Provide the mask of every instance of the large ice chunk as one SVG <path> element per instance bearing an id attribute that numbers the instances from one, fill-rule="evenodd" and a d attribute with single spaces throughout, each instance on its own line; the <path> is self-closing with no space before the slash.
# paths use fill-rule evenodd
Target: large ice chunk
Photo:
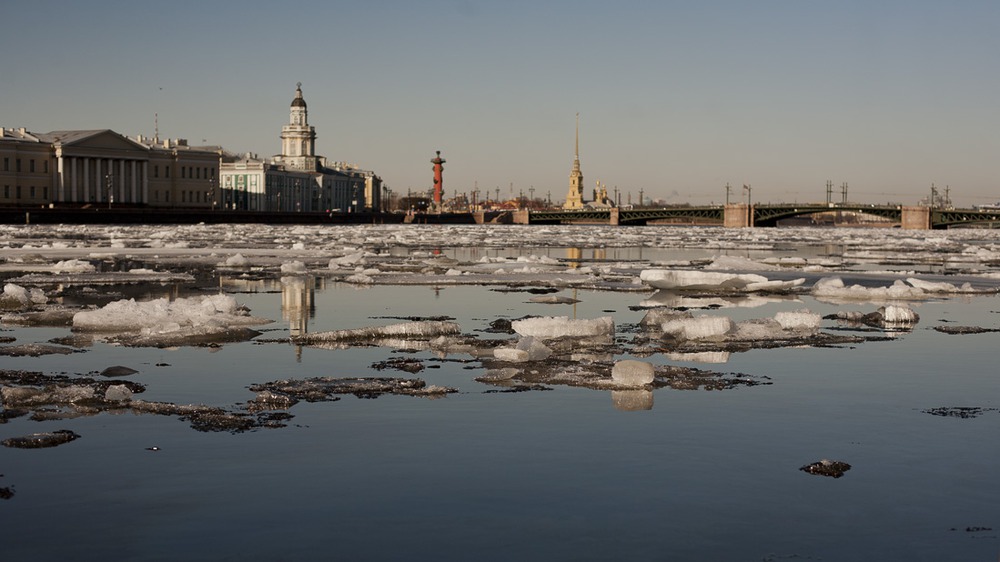
<path id="1" fill-rule="evenodd" d="M 79 312 L 73 316 L 73 330 L 97 332 L 134 332 L 161 333 L 178 331 L 184 328 L 210 328 L 215 329 L 228 326 L 244 326 L 264 324 L 271 321 L 250 316 L 231 296 L 219 294 L 208 296 L 177 299 L 173 301 L 163 298 L 150 301 L 137 302 L 133 299 L 114 301 L 99 309 Z"/>
<path id="2" fill-rule="evenodd" d="M 613 318 L 609 316 L 592 319 L 571 319 L 565 316 L 559 317 L 538 317 L 512 321 L 511 326 L 513 330 L 522 336 L 531 336 L 540 340 L 569 337 L 614 336 L 614 323 Z"/>

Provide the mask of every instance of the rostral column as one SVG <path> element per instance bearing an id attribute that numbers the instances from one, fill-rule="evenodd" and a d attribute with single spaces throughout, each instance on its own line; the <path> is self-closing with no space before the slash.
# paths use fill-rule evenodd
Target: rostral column
<path id="1" fill-rule="evenodd" d="M 440 151 L 436 151 L 437 156 L 430 162 L 434 164 L 434 180 L 433 201 L 435 208 L 440 212 L 442 204 L 443 182 L 443 165 L 447 160 L 440 158 Z"/>

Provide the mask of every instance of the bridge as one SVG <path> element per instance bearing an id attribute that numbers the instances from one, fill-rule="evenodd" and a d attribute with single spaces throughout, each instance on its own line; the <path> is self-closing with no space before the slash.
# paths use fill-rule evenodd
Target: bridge
<path id="1" fill-rule="evenodd" d="M 832 205 L 812 204 L 755 204 L 749 207 L 745 204 L 733 204 L 695 207 L 687 206 L 652 208 L 595 208 L 579 210 L 566 210 L 516 211 L 513 222 L 521 224 L 582 224 L 643 225 L 654 223 L 668 223 L 716 225 L 730 227 L 774 227 L 781 220 L 839 211 L 855 212 L 884 219 L 905 229 L 941 229 L 956 226 L 972 226 L 995 227 L 1000 226 L 1000 211 L 969 209 L 943 209 L 920 206 L 878 205 L 849 204 Z"/>

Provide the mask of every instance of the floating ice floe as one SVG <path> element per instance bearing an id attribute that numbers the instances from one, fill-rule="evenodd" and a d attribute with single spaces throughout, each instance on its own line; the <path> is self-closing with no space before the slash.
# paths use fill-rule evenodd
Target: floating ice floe
<path id="1" fill-rule="evenodd" d="M 554 351 L 532 336 L 521 338 L 514 347 L 498 347 L 493 350 L 493 354 L 495 358 L 501 361 L 513 362 L 542 361 L 549 358 Z"/>
<path id="2" fill-rule="evenodd" d="M 857 326 L 863 325 L 880 328 L 899 329 L 908 329 L 919 322 L 919 315 L 910 308 L 902 305 L 888 305 L 880 307 L 876 312 L 866 313 L 855 311 L 841 311 L 827 316 L 826 318 Z"/>
<path id="3" fill-rule="evenodd" d="M 663 323 L 661 329 L 664 334 L 681 340 L 716 339 L 721 339 L 734 330 L 734 322 L 727 316 L 711 316 L 705 315 L 696 317 L 672 319 Z"/>
<path id="4" fill-rule="evenodd" d="M 655 369 L 652 363 L 635 360 L 622 360 L 617 362 L 613 365 L 611 375 L 615 384 L 625 387 L 640 387 L 652 384 L 655 377 Z"/>
<path id="5" fill-rule="evenodd" d="M 571 319 L 565 316 L 558 317 L 540 317 L 517 320 L 511 323 L 512 329 L 521 336 L 531 336 L 541 340 L 566 337 L 614 336 L 614 323 L 613 318 L 609 316 L 592 319 Z"/>
<path id="6" fill-rule="evenodd" d="M 368 341 L 395 338 L 405 340 L 430 339 L 445 335 L 460 334 L 460 327 L 457 323 L 446 321 L 429 321 L 416 321 L 380 326 L 375 326 L 362 328 L 310 333 L 292 337 L 293 342 L 304 344 L 328 342 L 357 341 Z"/>
<path id="7" fill-rule="evenodd" d="M 285 275 L 295 275 L 304 274 L 308 272 L 306 265 L 300 261 L 294 261 L 287 263 L 283 263 L 280 267 L 281 273 Z"/>
<path id="8" fill-rule="evenodd" d="M 735 273 L 695 270 L 655 269 L 648 269 L 640 272 L 640 280 L 654 288 L 676 291 L 729 291 L 738 292 L 779 291 L 792 289 L 804 283 L 805 278 L 786 281 L 772 281 L 763 276 L 749 273 Z"/>
<path id="9" fill-rule="evenodd" d="M 236 253 L 236 254 L 229 256 L 221 265 L 228 267 L 240 268 L 249 266 L 250 262 L 247 258 L 240 253 Z"/>
<path id="10" fill-rule="evenodd" d="M 856 284 L 847 286 L 840 277 L 829 277 L 821 279 L 815 283 L 812 289 L 812 293 L 815 297 L 825 299 L 836 299 L 840 301 L 905 300 L 922 300 L 945 294 L 985 293 L 994 292 L 997 289 L 975 289 L 968 283 L 958 286 L 945 282 L 930 282 L 911 277 L 904 280 L 897 279 L 889 286 L 868 287 Z"/>
<path id="11" fill-rule="evenodd" d="M 96 267 L 89 262 L 74 259 L 70 260 L 60 261 L 52 266 L 52 271 L 55 273 L 93 273 L 96 271 Z"/>
<path id="12" fill-rule="evenodd" d="M 19 285 L 12 283 L 6 283 L 2 294 L 0 294 L 0 310 L 19 310 L 26 309 L 38 304 L 45 304 L 48 300 L 44 293 L 41 289 L 35 288 L 28 289 Z"/>
<path id="13" fill-rule="evenodd" d="M 776 270 L 781 268 L 762 262 L 755 261 L 744 257 L 724 255 L 714 257 L 711 263 L 705 266 L 705 270 L 724 271 L 757 271 Z"/>
<path id="14" fill-rule="evenodd" d="M 219 295 L 176 299 L 172 301 L 166 299 L 138 302 L 133 299 L 114 301 L 99 309 L 79 312 L 73 316 L 73 331 L 112 334 L 108 339 L 129 345 L 147 345 L 160 346 L 229 341 L 240 341 L 254 337 L 258 333 L 246 327 L 270 323 L 269 319 L 253 317 L 229 295 Z"/>
<path id="15" fill-rule="evenodd" d="M 131 284 L 146 283 L 193 282 L 195 277 L 186 273 L 163 272 L 140 268 L 135 272 L 94 272 L 70 273 L 64 272 L 48 274 L 30 274 L 15 278 L 10 281 L 23 284 L 36 285 L 46 285 L 57 284 L 67 286 L 93 285 Z"/>
<path id="16" fill-rule="evenodd" d="M 573 304 L 581 302 L 577 299 L 569 297 L 554 295 L 544 295 L 530 298 L 529 302 L 533 303 L 548 304 Z"/>

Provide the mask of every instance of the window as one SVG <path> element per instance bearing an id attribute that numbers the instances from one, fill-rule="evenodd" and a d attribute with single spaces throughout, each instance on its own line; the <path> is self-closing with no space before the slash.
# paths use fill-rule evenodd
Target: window
<path id="1" fill-rule="evenodd" d="M 183 180 L 186 176 L 186 169 L 183 167 L 181 167 L 182 176 L 181 177 Z"/>
<path id="2" fill-rule="evenodd" d="M 6 156 L 3 160 L 3 170 L 5 171 L 9 171 L 9 158 L 7 157 Z"/>
<path id="3" fill-rule="evenodd" d="M 36 188 L 35 186 L 31 186 L 30 189 L 30 198 L 33 199 L 36 197 Z"/>
<path id="4" fill-rule="evenodd" d="M 165 197 L 165 202 L 169 202 L 170 200 L 170 192 L 168 191 L 164 193 Z"/>
<path id="5" fill-rule="evenodd" d="M 49 162 L 50 161 L 46 160 L 44 161 L 43 162 L 43 173 L 48 173 L 49 171 L 49 165 L 48 167 Z"/>
<path id="6" fill-rule="evenodd" d="M 169 167 L 165 167 L 165 178 L 170 178 L 170 169 Z M 169 198 L 168 199 L 169 201 Z"/>
<path id="7" fill-rule="evenodd" d="M 22 186 L 18 185 L 16 187 L 16 199 L 20 200 L 22 196 L 22 192 L 21 187 Z"/>
<path id="8" fill-rule="evenodd" d="M 29 162 L 29 171 L 30 173 L 34 173 L 35 171 L 35 160 L 33 159 L 32 158 Z"/>
<path id="9" fill-rule="evenodd" d="M 154 166 L 153 175 L 154 178 L 158 178 L 159 176 L 158 170 L 159 170 L 158 166 Z"/>
<path id="10" fill-rule="evenodd" d="M 19 158 L 15 160 L 16 166 L 16 172 L 21 172 L 21 158 L 20 160 Z"/>
<path id="11" fill-rule="evenodd" d="M 44 200 L 48 200 L 49 198 L 48 190 L 48 186 L 43 186 L 43 198 Z"/>
<path id="12" fill-rule="evenodd" d="M 4 198 L 9 200 L 10 196 L 10 186 L 5 184 L 4 189 Z"/>

